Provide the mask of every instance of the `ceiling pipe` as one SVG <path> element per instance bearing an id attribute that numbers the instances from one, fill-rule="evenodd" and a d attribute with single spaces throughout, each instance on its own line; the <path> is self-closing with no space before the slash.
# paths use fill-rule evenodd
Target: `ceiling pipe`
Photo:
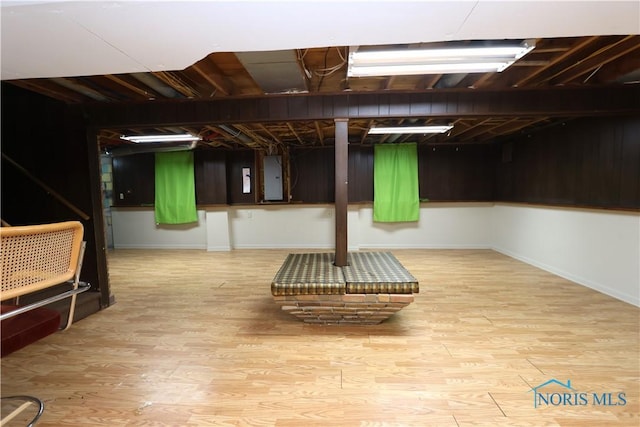
<path id="1" fill-rule="evenodd" d="M 166 85 L 152 74 L 148 73 L 132 73 L 131 76 L 167 98 L 184 98 L 181 94 L 172 88 Z"/>
<path id="2" fill-rule="evenodd" d="M 244 143 L 247 144 L 252 144 L 254 141 L 249 137 L 243 133 L 241 131 L 226 125 L 220 125 L 216 126 L 223 130 L 229 134 L 233 137 L 238 139 Z"/>
<path id="3" fill-rule="evenodd" d="M 105 102 L 109 101 L 109 98 L 98 92 L 81 84 L 75 82 L 69 79 L 65 78 L 55 78 L 51 80 L 59 85 L 69 89 L 80 93 L 94 100 L 98 101 Z"/>

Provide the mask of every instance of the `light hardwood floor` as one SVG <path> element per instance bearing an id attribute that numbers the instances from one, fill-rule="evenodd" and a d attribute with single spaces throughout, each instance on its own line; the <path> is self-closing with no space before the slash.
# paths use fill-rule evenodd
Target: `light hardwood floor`
<path id="1" fill-rule="evenodd" d="M 109 254 L 110 277 L 117 304 L 73 325 L 69 331 L 57 333 L 2 359 L 2 395 L 31 394 L 42 398 L 47 406 L 39 426 L 372 426 L 381 425 L 404 426 L 639 426 L 640 360 L 639 335 L 640 309 L 489 250 L 393 250 L 394 255 L 421 283 L 415 302 L 382 324 L 374 326 L 336 326 L 308 325 L 280 311 L 270 295 L 270 282 L 290 250 L 247 250 L 227 252 L 144 250 L 118 250 Z M 551 379 L 571 383 L 570 395 L 585 393 L 586 405 L 535 405 L 532 389 Z M 624 393 L 625 405 L 593 405 L 592 396 L 612 393 L 612 403 L 620 403 L 618 392 Z M 559 398 L 567 390 L 552 383 L 545 389 Z"/>

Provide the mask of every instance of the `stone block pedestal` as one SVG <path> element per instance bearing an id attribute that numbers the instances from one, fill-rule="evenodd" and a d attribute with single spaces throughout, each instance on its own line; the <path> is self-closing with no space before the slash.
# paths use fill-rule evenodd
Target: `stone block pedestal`
<path id="1" fill-rule="evenodd" d="M 337 324 L 377 324 L 385 320 L 414 301 L 414 296 L 410 294 L 345 294 L 341 295 L 304 295 L 274 296 L 275 302 L 282 307 L 282 310 L 295 316 L 306 323 Z"/>

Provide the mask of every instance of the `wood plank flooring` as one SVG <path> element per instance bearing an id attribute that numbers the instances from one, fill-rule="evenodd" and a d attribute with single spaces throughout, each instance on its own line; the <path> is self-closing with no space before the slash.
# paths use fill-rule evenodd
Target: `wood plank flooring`
<path id="1" fill-rule="evenodd" d="M 290 250 L 247 250 L 226 252 L 143 250 L 118 250 L 109 254 L 109 271 L 116 304 L 2 360 L 2 395 L 29 394 L 43 398 L 46 408 L 39 426 L 557 426 L 638 426 L 640 422 L 639 309 L 489 250 L 395 250 L 391 251 L 421 284 L 415 302 L 379 326 L 307 325 L 280 311 L 270 293 L 270 282 Z M 588 405 L 535 405 L 532 389 L 551 379 L 571 383 L 571 393 L 586 393 Z M 592 396 L 610 393 L 614 401 L 622 391 L 626 405 L 593 405 Z M 547 390 L 560 396 L 567 390 L 552 384 Z"/>

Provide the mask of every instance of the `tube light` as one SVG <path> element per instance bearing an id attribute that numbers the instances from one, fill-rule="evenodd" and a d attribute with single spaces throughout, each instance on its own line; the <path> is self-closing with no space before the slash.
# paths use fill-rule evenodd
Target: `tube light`
<path id="1" fill-rule="evenodd" d="M 479 72 L 500 72 L 531 51 L 535 46 L 532 42 L 526 41 L 520 45 L 512 46 L 489 46 L 450 48 L 407 50 L 371 51 L 354 51 L 349 54 L 348 76 L 355 77 L 394 75 L 429 74 L 468 73 Z"/>
<path id="2" fill-rule="evenodd" d="M 424 126 L 402 127 L 374 127 L 369 130 L 368 134 L 415 134 L 438 133 L 444 133 L 448 131 L 453 128 L 453 125 L 444 125 L 440 126 Z"/>
<path id="3" fill-rule="evenodd" d="M 199 141 L 201 138 L 188 133 L 183 134 L 174 134 L 154 135 L 132 136 L 126 136 L 122 135 L 121 139 L 136 143 L 145 143 L 168 142 L 178 142 Z"/>

